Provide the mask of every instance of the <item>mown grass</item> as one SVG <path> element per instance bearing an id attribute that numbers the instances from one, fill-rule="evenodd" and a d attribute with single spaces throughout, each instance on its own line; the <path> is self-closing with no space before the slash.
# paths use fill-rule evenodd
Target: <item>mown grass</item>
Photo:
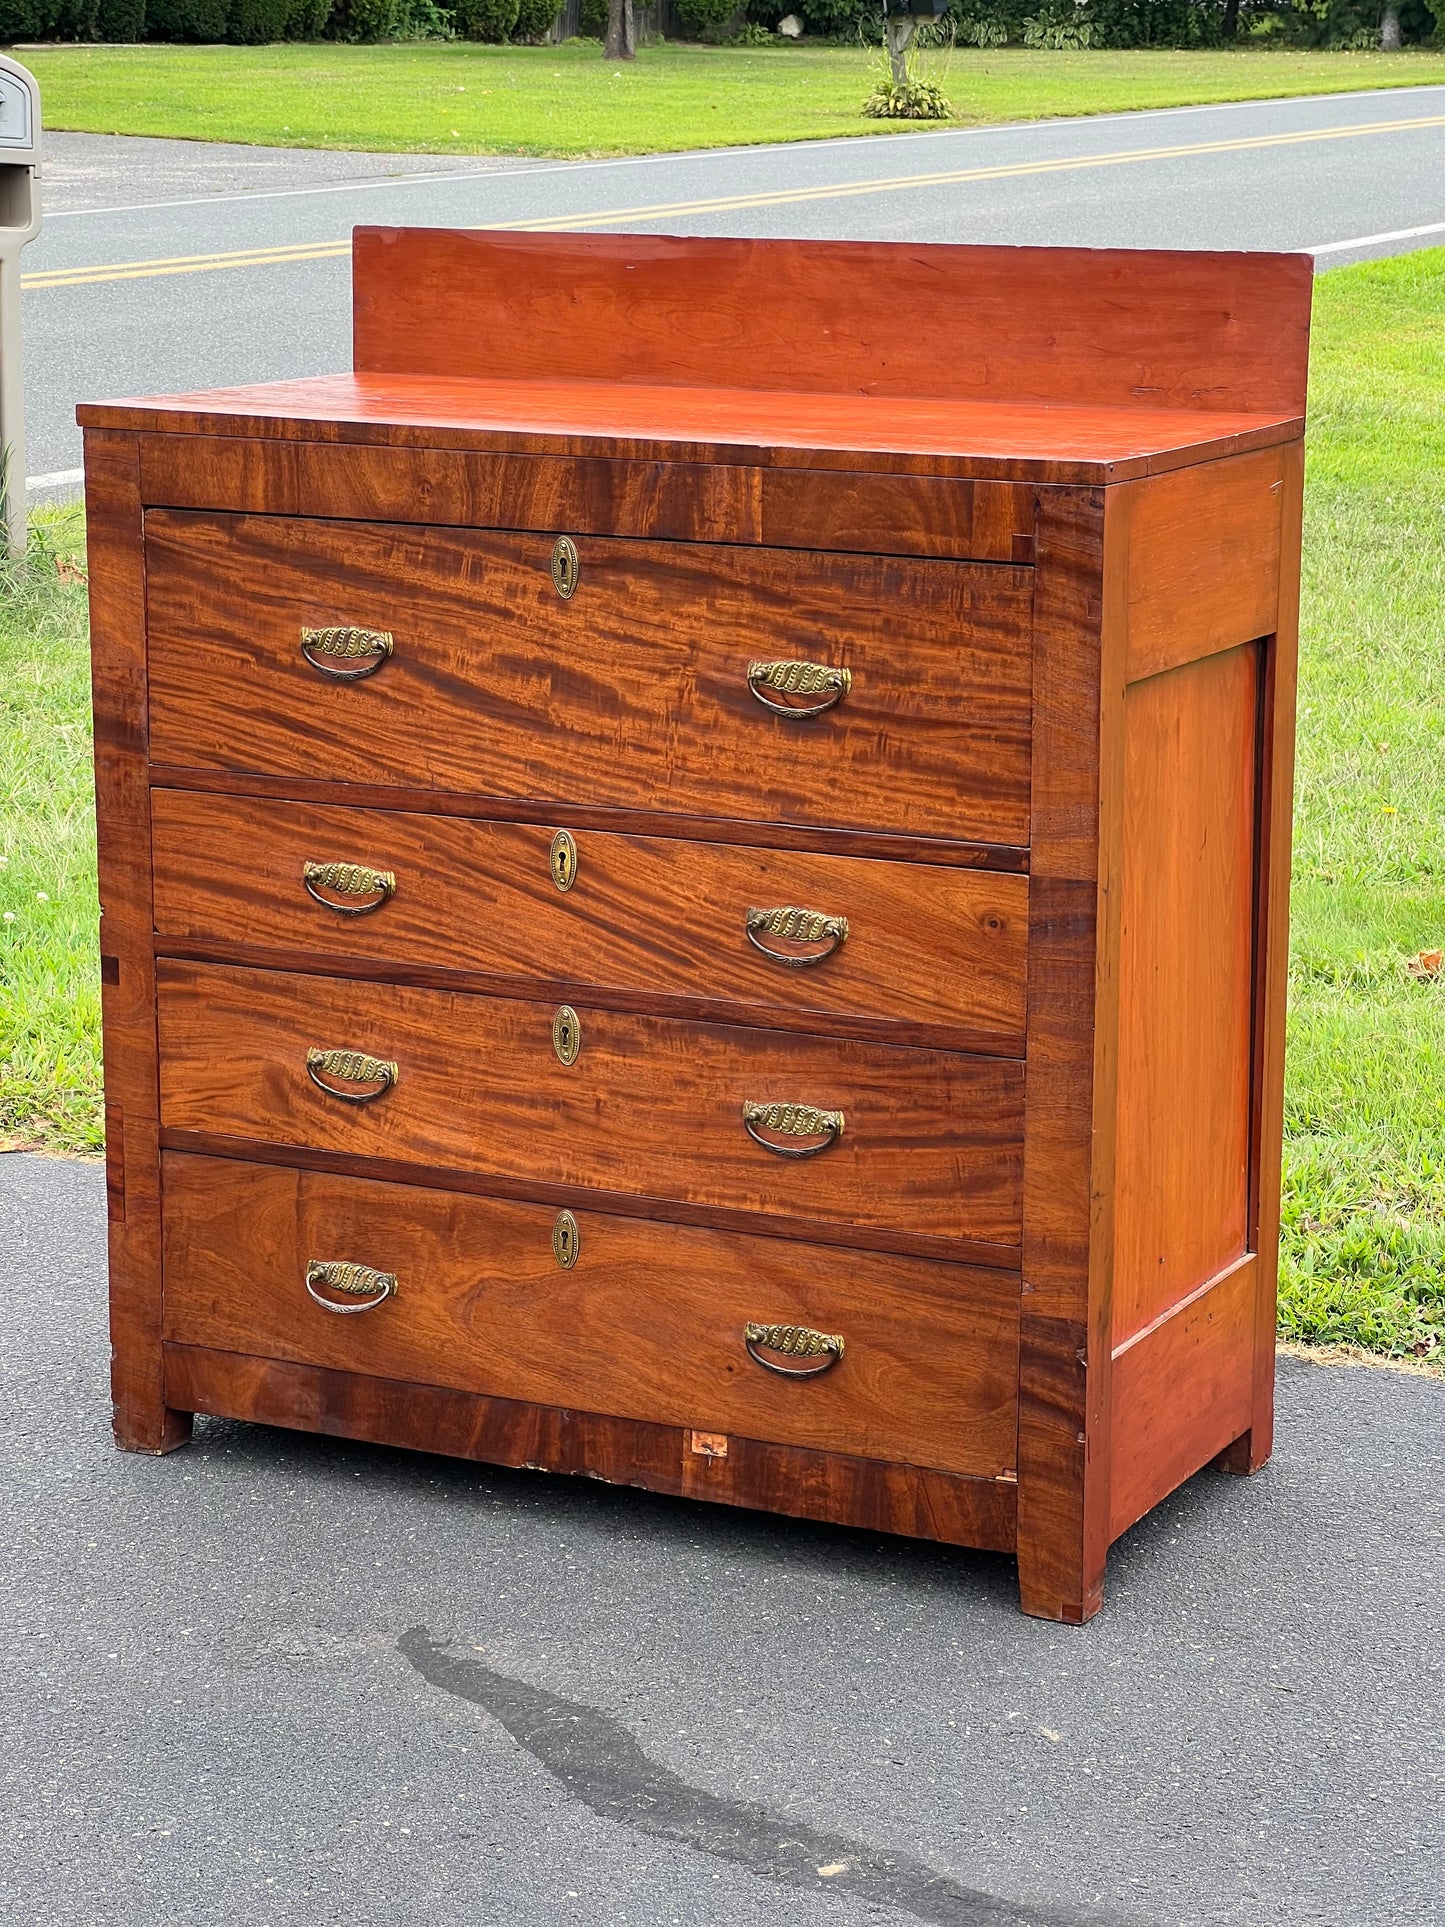
<path id="1" fill-rule="evenodd" d="M 1410 960 L 1445 945 L 1445 249 L 1331 272 L 1317 286 L 1306 534 L 1280 1325 L 1285 1336 L 1317 1344 L 1352 1344 L 1399 1356 L 1433 1354 L 1445 1341 L 1445 977 L 1411 977 Z M 0 583 L 0 969 L 0 1129 L 75 1151 L 99 1148 L 97 945 L 83 590 L 57 577 L 52 553 L 77 539 L 73 521 L 41 524 L 33 564 Z"/>
<path id="2" fill-rule="evenodd" d="M 1317 1343 L 1357 1343 L 1396 1354 L 1428 1352 L 1445 1342 L 1445 978 L 1411 977 L 1410 959 L 1445 946 L 1445 250 L 1332 272 L 1317 283 L 1305 555 L 1281 1315 L 1285 1334 Z"/>
<path id="3" fill-rule="evenodd" d="M 919 130 L 918 124 L 865 121 L 860 108 L 873 83 L 878 52 L 859 46 L 714 47 L 672 42 L 645 46 L 634 63 L 604 63 L 595 41 L 534 48 L 434 42 L 406 45 L 82 46 L 26 51 L 42 87 L 48 128 L 300 147 L 545 156 L 628 154 Z M 959 48 L 942 78 L 960 125 L 1445 82 L 1445 54 L 1307 53 L 1256 50 L 1079 52 Z"/>
<path id="4" fill-rule="evenodd" d="M 85 585 L 76 564 L 82 551 L 83 525 L 78 507 L 35 516 L 29 563 L 0 571 L 0 1140 L 14 1134 L 67 1150 L 96 1151 L 102 1147 L 99 1052 L 98 909 L 90 748 L 90 698 Z"/>

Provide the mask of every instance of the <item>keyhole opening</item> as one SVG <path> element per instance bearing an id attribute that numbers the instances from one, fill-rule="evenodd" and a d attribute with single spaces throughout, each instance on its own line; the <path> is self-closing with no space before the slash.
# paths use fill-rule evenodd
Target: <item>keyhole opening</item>
<path id="1" fill-rule="evenodd" d="M 569 832 L 563 830 L 556 833 L 552 841 L 549 860 L 550 872 L 555 885 L 562 892 L 569 891 L 575 880 L 577 872 L 577 851 L 575 841 Z"/>
<path id="2" fill-rule="evenodd" d="M 554 1018 L 552 1029 L 552 1039 L 555 1053 L 563 1065 L 570 1066 L 575 1062 L 580 1050 L 580 1021 L 575 1010 L 568 1006 L 559 1007 Z"/>
<path id="3" fill-rule="evenodd" d="M 570 1211 L 564 1210 L 555 1218 L 552 1236 L 552 1246 L 557 1263 L 565 1271 L 574 1267 L 580 1254 L 580 1232 L 576 1219 Z"/>

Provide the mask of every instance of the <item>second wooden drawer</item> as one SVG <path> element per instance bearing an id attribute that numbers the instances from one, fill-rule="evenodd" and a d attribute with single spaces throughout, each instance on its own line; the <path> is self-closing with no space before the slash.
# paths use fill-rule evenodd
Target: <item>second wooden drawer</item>
<path id="1" fill-rule="evenodd" d="M 950 1032 L 950 1046 L 1022 1054 L 1028 883 L 1020 875 L 582 830 L 558 840 L 552 827 L 267 800 L 159 789 L 152 797 L 155 919 L 160 945 L 208 943 L 539 980 L 647 996 L 749 1006 L 801 1026 L 843 1017 Z M 749 914 L 790 908 L 818 913 L 831 927 L 809 943 L 790 938 Z"/>
<path id="2" fill-rule="evenodd" d="M 535 1185 L 564 1186 L 928 1238 L 1015 1248 L 1020 1234 L 1023 1065 L 1007 1060 L 579 1009 L 561 1021 L 580 1030 L 580 1047 L 570 1065 L 558 1057 L 576 1037 L 558 1033 L 558 1007 L 543 1003 L 162 960 L 158 968 L 162 1124 L 168 1128 L 408 1162 Z M 363 1053 L 398 1070 L 389 1089 L 382 1074 L 350 1080 L 342 1060 L 307 1065 L 311 1051 Z M 781 1147 L 766 1149 L 747 1128 L 748 1105 L 809 1108 L 824 1115 L 814 1131 L 794 1112 L 753 1116 L 753 1131 Z M 322 1091 L 316 1078 L 354 1096 L 380 1091 L 363 1103 Z"/>

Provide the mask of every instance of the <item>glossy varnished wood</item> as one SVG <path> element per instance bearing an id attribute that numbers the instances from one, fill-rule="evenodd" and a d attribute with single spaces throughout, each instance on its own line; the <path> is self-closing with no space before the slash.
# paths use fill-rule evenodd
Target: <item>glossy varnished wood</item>
<path id="1" fill-rule="evenodd" d="M 1015 845 L 1028 841 L 1030 569 L 998 566 L 613 541 L 579 540 L 580 583 L 569 601 L 554 591 L 548 537 L 156 512 L 146 516 L 151 753 L 165 763 L 409 784 L 524 798 L 760 816 L 771 820 L 962 836 Z M 837 706 L 807 723 L 770 714 L 747 686 L 749 661 L 797 658 L 850 669 L 854 684 Z M 352 624 L 393 633 L 396 653 L 373 677 L 342 685 L 323 678 L 299 653 L 301 627 Z"/>
<path id="2" fill-rule="evenodd" d="M 365 373 L 526 380 L 569 378 L 626 389 L 638 378 L 679 387 L 701 383 L 747 391 L 1124 407 L 1302 413 L 1306 383 L 1310 258 L 1303 255 L 768 241 L 649 235 L 547 234 L 361 226 L 353 240 L 354 365 Z M 479 305 L 490 325 L 476 326 Z"/>
<path id="3" fill-rule="evenodd" d="M 684 1015 L 703 1010 L 798 1028 L 835 1028 L 838 1021 L 960 1048 L 1022 1054 L 1028 885 L 1024 877 L 657 838 L 577 832 L 575 882 L 561 891 L 549 868 L 555 826 L 468 821 L 427 815 L 290 804 L 283 812 L 259 799 L 157 789 L 152 796 L 156 931 L 163 950 L 302 953 L 343 972 L 357 959 L 402 982 L 426 968 L 546 988 L 559 997 L 620 992 L 624 1006 Z M 747 934 L 749 908 L 800 905 L 848 921 L 847 938 L 822 961 L 797 968 L 763 955 Z M 301 880 L 306 862 L 357 862 L 396 876 L 393 898 L 365 916 L 342 915 L 309 896 Z M 764 935 L 785 956 L 808 951 Z"/>
<path id="4" fill-rule="evenodd" d="M 302 803 L 517 823 L 545 821 L 570 829 L 737 845 L 746 848 L 808 852 L 825 856 L 853 856 L 945 867 L 967 867 L 1011 874 L 1027 874 L 1027 846 L 987 844 L 945 836 L 915 836 L 763 821 L 757 818 L 700 816 L 670 811 L 647 811 L 485 796 L 464 790 L 450 792 L 389 785 L 329 781 L 298 775 L 278 777 L 255 772 L 181 767 L 153 761 L 150 767 L 151 788 L 253 797 L 281 804 Z"/>
<path id="5" fill-rule="evenodd" d="M 1301 449 L 1311 264 L 1292 258 L 370 231 L 356 250 L 358 371 L 342 376 L 91 408 L 96 624 L 109 1135 L 118 1437 L 163 1449 L 195 1409 L 559 1470 L 1016 1551 L 1025 1610 L 1077 1622 L 1099 1606 L 1108 1541 L 1205 1462 L 1249 1472 L 1270 1450 Z M 728 1335 L 755 1284 L 821 1330 L 835 1306 L 867 1343 L 813 1388 L 751 1380 Z M 299 1247 L 324 1228 L 407 1249 L 424 1283 L 376 1313 L 343 1321 L 296 1299 Z M 736 913 L 755 894 L 849 916 L 849 945 L 817 973 L 784 976 L 746 947 Z M 817 725 L 772 721 L 743 687 L 749 659 L 845 661 L 854 687 Z M 298 896 L 296 866 L 310 854 L 396 869 L 396 900 L 349 928 Z M 744 1097 L 843 1108 L 842 1144 L 788 1166 L 745 1137 Z M 379 676 L 342 691 L 300 665 L 300 625 L 387 627 L 398 650 Z M 305 1081 L 310 1042 L 396 1057 L 397 1090 L 355 1111 Z M 593 1263 L 551 1272 L 541 1235 L 559 1208 L 577 1213 Z M 582 875 L 566 898 L 541 866 L 557 829 L 577 838 Z M 179 1284 L 161 1340 L 159 1158 Z M 581 1013 L 583 1053 L 569 1070 L 551 1052 L 551 1017 L 563 999 Z M 562 532 L 582 551 L 579 595 L 558 601 L 546 565 Z M 247 1309 L 248 1240 L 269 1282 Z M 329 847 L 342 826 L 386 847 Z M 563 1343 L 535 1342 L 560 1305 Z"/>
<path id="6" fill-rule="evenodd" d="M 1260 651 L 1247 644 L 1135 684 L 1125 698 L 1124 847 L 1120 956 L 1119 1073 L 1112 1340 L 1116 1348 L 1243 1255 L 1248 1238 L 1254 977 Z"/>
<path id="7" fill-rule="evenodd" d="M 1284 474 L 1278 628 L 1265 647 L 1260 721 L 1258 886 L 1256 896 L 1255 1028 L 1251 1099 L 1251 1245 L 1258 1255 L 1253 1292 L 1253 1378 L 1250 1423 L 1223 1462 L 1226 1470 L 1250 1474 L 1269 1460 L 1273 1428 L 1289 926 L 1289 913 L 1304 466 L 1303 444 L 1294 444 Z"/>
<path id="8" fill-rule="evenodd" d="M 1109 1532 L 1113 1539 L 1249 1429 L 1254 1399 L 1254 1350 L 1260 1259 L 1250 1252 L 1176 1304 L 1117 1349 L 1111 1362 L 1113 1411 Z"/>
<path id="9" fill-rule="evenodd" d="M 1291 450 L 1285 447 L 1191 468 L 1128 486 L 1129 508 L 1126 681 L 1132 682 L 1271 634 L 1276 629 L 1283 550 L 1281 536 Z"/>
<path id="10" fill-rule="evenodd" d="M 299 1171 L 166 1154 L 165 1336 L 170 1341 L 359 1373 L 991 1477 L 1014 1470 L 1019 1279 L 1014 1275 L 579 1212 L 580 1253 L 570 1271 L 559 1268 L 552 1249 L 553 1211 L 543 1207 Z M 821 1376 L 791 1380 L 761 1367 L 742 1342 L 746 1321 L 806 1326 L 843 1337 L 844 1355 Z M 395 1275 L 396 1297 L 348 1316 L 320 1308 L 303 1288 L 308 1261 L 342 1258 Z"/>
<path id="11" fill-rule="evenodd" d="M 1033 533 L 1034 490 L 1023 484 L 889 473 L 870 475 L 653 459 L 562 458 L 500 453 L 480 463 L 471 451 L 213 436 L 142 435 L 142 484 L 147 506 L 406 522 L 423 513 L 432 524 L 751 544 L 1017 562 L 1017 544 Z"/>
<path id="12" fill-rule="evenodd" d="M 1119 808 L 1111 778 L 1123 657 L 1121 525 L 1108 529 L 1104 490 L 1053 493 L 1040 516 L 1035 644 L 1035 760 L 1031 870 L 1020 1402 L 1018 1550 L 1023 1607 L 1035 1615 L 1080 1623 L 1100 1606 L 1107 1544 L 1113 1058 L 1116 900 L 1109 887 L 1118 858 Z"/>
<path id="13" fill-rule="evenodd" d="M 164 1350 L 167 1395 L 190 1410 L 518 1467 L 539 1468 L 723 1503 L 993 1550 L 1013 1550 L 1016 1485 L 1010 1480 L 963 1477 L 898 1464 L 732 1438 L 725 1458 L 697 1452 L 692 1428 L 667 1427 L 570 1409 L 560 1409 L 169 1343 Z"/>
<path id="14" fill-rule="evenodd" d="M 756 393 L 741 387 L 668 387 L 577 381 L 494 381 L 358 373 L 79 408 L 85 425 L 149 433 L 328 445 L 347 470 L 360 470 L 364 450 L 384 445 L 418 451 L 460 449 L 494 458 L 537 455 L 591 463 L 600 453 L 615 461 L 860 474 L 923 475 L 1009 484 L 1117 482 L 1290 441 L 1303 425 L 1295 412 L 1048 402 L 887 398 L 842 394 Z M 732 504 L 728 483 L 714 500 Z"/>
<path id="15" fill-rule="evenodd" d="M 116 1441 L 127 1449 L 165 1453 L 190 1437 L 190 1413 L 168 1408 L 163 1391 L 160 1322 L 160 1216 L 157 1073 L 152 942 L 149 801 L 146 765 L 146 678 L 142 525 L 136 445 L 132 438 L 92 431 L 86 438 L 87 540 L 93 575 L 90 597 L 101 936 L 112 1395 Z"/>
<path id="16" fill-rule="evenodd" d="M 1016 1062 L 766 1031 L 675 1022 L 579 1006 L 582 1047 L 572 1066 L 560 1062 L 553 1048 L 554 1004 L 163 961 L 157 970 L 162 1119 L 167 1127 L 411 1162 L 541 1184 L 617 1192 L 915 1237 L 1017 1246 L 1023 1076 Z M 800 1103 L 845 1113 L 843 1136 L 818 1155 L 799 1160 L 779 1156 L 756 1144 L 743 1126 L 746 1101 Z M 353 1105 L 318 1091 L 305 1070 L 310 1048 L 358 1050 L 399 1065 L 398 1082 L 375 1102 Z"/>

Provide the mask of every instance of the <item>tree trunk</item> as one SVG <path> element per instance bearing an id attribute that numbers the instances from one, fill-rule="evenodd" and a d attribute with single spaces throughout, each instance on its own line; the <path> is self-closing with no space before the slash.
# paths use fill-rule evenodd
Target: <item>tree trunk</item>
<path id="1" fill-rule="evenodd" d="M 908 79 L 906 52 L 914 37 L 916 24 L 913 18 L 906 16 L 890 16 L 885 19 L 885 39 L 894 90 L 901 90 L 907 85 Z"/>
<path id="2" fill-rule="evenodd" d="M 635 34 L 633 0 L 609 0 L 608 27 L 603 49 L 603 58 L 607 60 L 629 60 L 635 56 Z"/>
<path id="3" fill-rule="evenodd" d="M 1402 50 L 1402 38 L 1398 0 L 1386 0 L 1381 22 L 1379 47 L 1381 51 L 1397 52 Z"/>
<path id="4" fill-rule="evenodd" d="M 1239 0 L 1226 0 L 1223 21 L 1223 33 L 1225 38 L 1232 39 L 1237 37 L 1238 26 Z"/>

